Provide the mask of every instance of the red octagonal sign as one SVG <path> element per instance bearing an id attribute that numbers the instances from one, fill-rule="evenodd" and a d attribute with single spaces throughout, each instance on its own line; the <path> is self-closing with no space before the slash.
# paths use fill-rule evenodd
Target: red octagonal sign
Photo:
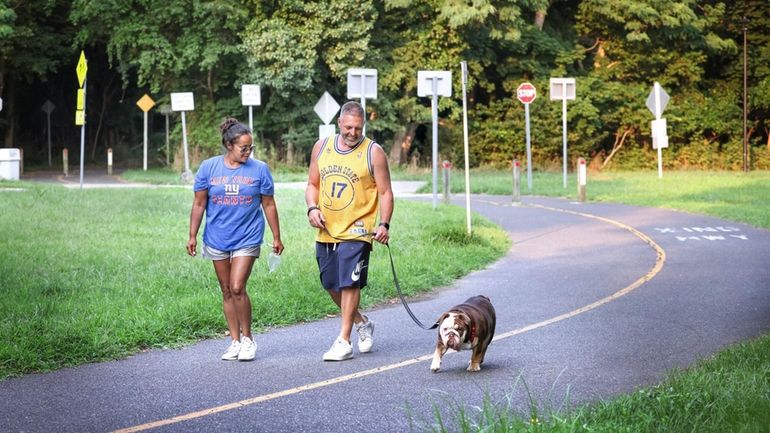
<path id="1" fill-rule="evenodd" d="M 520 85 L 517 89 L 517 97 L 519 101 L 525 104 L 530 104 L 535 100 L 536 96 L 536 89 L 531 83 L 525 82 Z"/>

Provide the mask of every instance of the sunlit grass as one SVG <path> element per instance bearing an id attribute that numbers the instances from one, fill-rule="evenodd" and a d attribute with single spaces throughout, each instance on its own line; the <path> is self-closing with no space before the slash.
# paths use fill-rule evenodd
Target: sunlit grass
<path id="1" fill-rule="evenodd" d="M 586 200 L 591 201 L 603 201 L 672 209 L 705 214 L 750 224 L 759 227 L 770 228 L 770 172 L 764 171 L 742 172 L 708 171 L 665 171 L 661 179 L 656 172 L 619 172 L 587 173 Z M 520 190 L 521 196 L 550 196 L 577 199 L 577 187 L 575 173 L 568 174 L 567 188 L 563 187 L 563 173 L 534 172 L 530 190 L 527 185 L 526 172 L 521 172 Z M 478 193 L 513 196 L 513 173 L 506 170 L 472 169 L 471 174 L 471 192 Z M 464 193 L 466 187 L 463 170 L 455 170 L 451 177 L 451 191 L 457 194 Z M 423 179 L 426 183 L 419 192 L 427 193 L 432 191 L 432 179 L 427 175 Z M 443 185 L 440 180 L 439 191 L 442 191 Z"/>
<path id="2" fill-rule="evenodd" d="M 33 371 L 44 371 L 79 363 L 118 358 L 145 348 L 178 346 L 206 337 L 223 336 L 226 328 L 221 308 L 221 295 L 210 260 L 188 257 L 185 250 L 192 193 L 188 188 L 74 190 L 24 182 L 6 183 L 24 191 L 0 191 L 3 212 L 0 221 L 0 350 L 0 378 Z M 430 205 L 398 200 L 391 224 L 391 244 L 402 287 L 407 294 L 422 293 L 482 267 L 502 256 L 511 244 L 506 234 L 484 219 L 474 215 L 475 234 L 468 238 L 464 232 L 465 217 L 462 209 L 444 205 L 435 212 Z M 268 274 L 266 260 L 259 259 L 249 283 L 257 329 L 318 319 L 337 310 L 319 285 L 313 247 L 315 232 L 307 223 L 303 190 L 277 189 L 276 194 L 285 249 L 279 271 Z M 385 247 L 376 247 L 373 253 L 369 287 L 363 292 L 362 304 L 367 307 L 396 297 Z M 266 243 L 273 239 L 268 229 Z"/>

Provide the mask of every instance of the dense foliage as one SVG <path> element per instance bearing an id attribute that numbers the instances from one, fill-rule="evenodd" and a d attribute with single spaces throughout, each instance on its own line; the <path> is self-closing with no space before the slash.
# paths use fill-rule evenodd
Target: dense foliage
<path id="1" fill-rule="evenodd" d="M 461 61 L 468 61 L 468 109 L 471 165 L 507 166 L 512 158 L 525 157 L 524 106 L 515 98 L 518 85 L 528 80 L 537 87 L 538 97 L 530 106 L 534 166 L 543 170 L 562 165 L 562 103 L 548 99 L 550 77 L 576 77 L 577 99 L 568 103 L 567 121 L 570 167 L 577 156 L 589 158 L 593 168 L 648 168 L 658 164 L 650 135 L 653 117 L 645 103 L 656 80 L 672 98 L 665 109 L 670 147 L 662 153 L 667 167 L 740 169 L 743 162 L 743 35 L 746 28 L 748 108 L 747 125 L 751 167 L 770 169 L 770 64 L 770 4 L 765 0 L 472 0 L 323 0 L 319 1 L 201 0 L 29 0 L 0 4 L 0 96 L 5 104 L 0 114 L 0 139 L 5 147 L 23 147 L 26 165 L 43 165 L 48 151 L 43 104 L 48 99 L 57 107 L 51 116 L 54 162 L 66 146 L 75 162 L 80 130 L 73 123 L 76 87 L 75 64 L 82 49 L 88 58 L 87 161 L 101 162 L 108 147 L 114 149 L 117 164 L 141 166 L 143 132 L 142 113 L 134 103 L 147 92 L 158 104 L 150 114 L 151 162 L 154 166 L 165 163 L 165 120 L 158 107 L 169 102 L 170 92 L 193 91 L 196 110 L 187 114 L 188 137 L 194 161 L 219 151 L 217 124 L 227 114 L 248 121 L 248 109 L 240 104 L 241 84 L 260 84 L 263 104 L 252 108 L 260 157 L 303 166 L 321 123 L 312 108 L 326 90 L 341 104 L 346 98 L 348 68 L 373 68 L 378 70 L 378 99 L 367 101 L 368 133 L 382 143 L 395 163 L 429 165 L 432 139 L 430 98 L 416 96 L 417 70 L 451 70 L 454 96 L 439 99 L 439 149 L 441 157 L 462 163 L 463 149 Z M 173 161 L 180 165 L 182 136 L 178 113 L 170 114 Z"/>

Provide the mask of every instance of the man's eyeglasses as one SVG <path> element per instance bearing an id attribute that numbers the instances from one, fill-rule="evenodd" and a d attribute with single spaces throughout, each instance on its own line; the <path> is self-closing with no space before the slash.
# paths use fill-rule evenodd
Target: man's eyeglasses
<path id="1" fill-rule="evenodd" d="M 236 147 L 239 151 L 241 154 L 250 153 L 254 148 L 253 144 L 252 146 L 238 147 Z"/>

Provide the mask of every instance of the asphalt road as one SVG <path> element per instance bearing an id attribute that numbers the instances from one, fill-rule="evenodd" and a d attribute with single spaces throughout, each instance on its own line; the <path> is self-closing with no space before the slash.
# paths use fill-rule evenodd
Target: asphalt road
<path id="1" fill-rule="evenodd" d="M 486 294 L 497 308 L 497 339 L 491 344 L 480 373 L 466 372 L 470 352 L 447 354 L 439 374 L 428 371 L 436 333 L 416 327 L 399 303 L 366 312 L 376 324 L 374 352 L 341 363 L 325 363 L 320 359 L 338 330 L 338 318 L 273 330 L 257 336 L 257 361 L 246 363 L 218 361 L 227 339 L 207 340 L 180 350 L 154 350 L 119 361 L 86 365 L 46 374 L 33 374 L 0 382 L 0 432 L 80 432 L 142 431 L 163 432 L 381 432 L 422 431 L 434 422 L 433 410 L 441 412 L 449 425 L 461 405 L 471 417 L 486 398 L 527 412 L 532 398 L 541 410 L 605 398 L 662 380 L 670 368 L 686 366 L 732 344 L 770 331 L 770 232 L 719 219 L 674 211 L 598 203 L 578 204 L 559 199 L 525 198 L 523 205 L 511 206 L 508 197 L 473 196 L 472 208 L 507 230 L 515 244 L 503 259 L 436 292 L 434 296 L 410 304 L 417 316 L 428 322 L 471 295 Z M 393 227 L 391 248 L 399 248 L 398 228 Z"/>

